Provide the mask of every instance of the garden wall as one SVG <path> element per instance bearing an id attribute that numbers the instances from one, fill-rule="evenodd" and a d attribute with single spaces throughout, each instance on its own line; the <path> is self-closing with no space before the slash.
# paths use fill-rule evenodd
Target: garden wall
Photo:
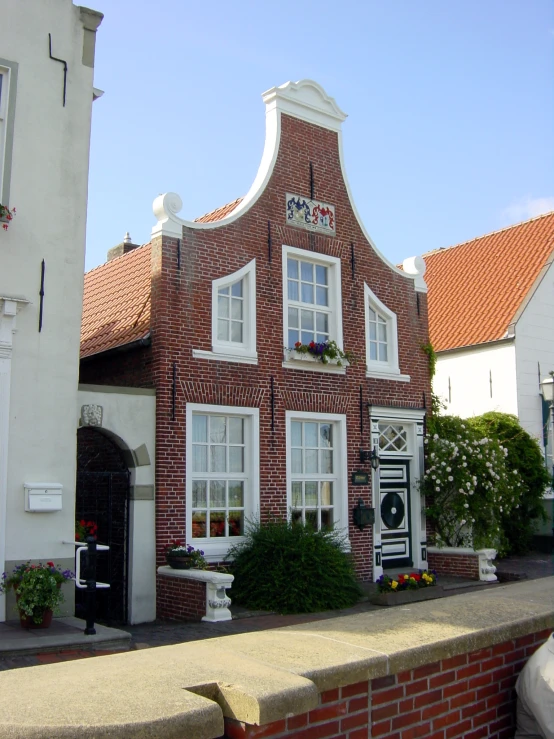
<path id="1" fill-rule="evenodd" d="M 437 575 L 454 576 L 477 580 L 480 580 L 480 568 L 479 555 L 469 550 L 457 549 L 451 548 L 447 551 L 434 548 L 428 546 L 427 556 L 428 564 L 428 568 L 435 571 Z"/>
<path id="2" fill-rule="evenodd" d="M 87 662 L 87 670 L 72 662 L 0 672 L 0 735 L 18 739 L 55 739 L 63 736 L 116 737 L 155 736 L 159 739 L 182 736 L 192 739 L 383 739 L 458 739 L 506 739 L 513 737 L 515 724 L 515 681 L 526 660 L 548 636 L 554 625 L 554 607 L 551 596 L 554 578 L 545 578 L 416 604 L 356 614 L 260 632 L 249 633 L 95 658 Z M 79 702 L 79 712 L 62 710 Z"/>

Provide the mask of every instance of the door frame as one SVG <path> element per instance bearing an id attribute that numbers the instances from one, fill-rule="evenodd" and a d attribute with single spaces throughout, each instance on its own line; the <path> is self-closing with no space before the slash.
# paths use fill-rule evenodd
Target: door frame
<path id="1" fill-rule="evenodd" d="M 371 437 L 371 448 L 377 450 L 381 460 L 404 459 L 408 461 L 410 474 L 409 489 L 410 544 L 414 569 L 427 569 L 427 552 L 425 502 L 420 492 L 419 483 L 424 473 L 424 426 L 426 412 L 425 408 L 395 408 L 383 406 L 369 406 Z M 377 509 L 373 529 L 373 581 L 377 579 L 383 574 L 382 557 L 382 542 L 380 508 L 380 468 L 372 471 L 372 482 L 373 504 Z M 383 451 L 380 446 L 380 423 L 400 424 L 405 428 L 407 445 L 405 451 Z"/>

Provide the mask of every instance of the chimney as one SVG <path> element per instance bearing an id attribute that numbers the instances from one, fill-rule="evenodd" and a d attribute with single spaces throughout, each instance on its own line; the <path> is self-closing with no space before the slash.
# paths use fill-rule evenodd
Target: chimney
<path id="1" fill-rule="evenodd" d="M 123 242 L 110 249 L 107 254 L 107 260 L 108 262 L 129 252 L 139 247 L 141 244 L 133 244 L 130 236 L 129 232 L 126 232 Z"/>

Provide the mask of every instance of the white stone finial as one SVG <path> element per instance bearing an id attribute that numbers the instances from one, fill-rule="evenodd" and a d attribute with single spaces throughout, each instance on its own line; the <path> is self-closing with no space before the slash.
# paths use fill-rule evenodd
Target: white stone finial
<path id="1" fill-rule="evenodd" d="M 153 202 L 153 212 L 157 219 L 157 223 L 152 230 L 152 236 L 166 235 L 181 238 L 183 222 L 177 215 L 182 208 L 183 204 L 179 195 L 175 193 L 170 192 L 159 195 Z"/>
<path id="2" fill-rule="evenodd" d="M 125 244 L 131 244 L 132 242 L 132 240 L 128 231 L 127 231 L 124 237 L 123 242 Z"/>
<path id="3" fill-rule="evenodd" d="M 414 276 L 415 289 L 420 292 L 427 292 L 427 286 L 424 279 L 424 275 L 426 270 L 426 264 L 424 259 L 420 256 L 413 256 L 415 257 L 406 258 L 403 262 L 403 269 L 406 274 Z"/>

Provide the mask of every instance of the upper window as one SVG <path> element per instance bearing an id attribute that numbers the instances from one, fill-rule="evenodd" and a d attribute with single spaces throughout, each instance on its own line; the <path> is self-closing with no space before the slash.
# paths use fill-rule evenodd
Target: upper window
<path id="1" fill-rule="evenodd" d="M 257 363 L 256 340 L 256 292 L 255 259 L 235 273 L 212 281 L 212 352 L 194 349 L 193 356 L 200 358 L 216 359 L 248 363 Z"/>
<path id="2" fill-rule="evenodd" d="M 14 118 L 15 112 L 15 92 L 18 64 L 0 59 L 0 204 L 10 207 L 9 197 Z"/>
<path id="3" fill-rule="evenodd" d="M 258 409 L 244 409 L 232 407 L 210 406 L 187 404 L 187 541 L 205 550 L 208 555 L 223 556 L 232 542 L 244 534 L 245 520 L 254 514 L 254 505 L 257 500 L 258 448 Z"/>
<path id="4" fill-rule="evenodd" d="M 366 337 L 366 358 L 367 372 L 368 376 L 393 375 L 401 376 L 398 361 L 397 324 L 396 315 L 382 303 L 365 283 L 364 289 Z"/>
<path id="5" fill-rule="evenodd" d="M 287 411 L 287 486 L 288 504 L 292 520 L 298 520 L 318 530 L 332 527 L 347 528 L 347 489 L 345 460 L 346 456 L 346 425 L 344 416 L 336 414 L 324 414 L 306 413 Z"/>
<path id="6" fill-rule="evenodd" d="M 291 247 L 283 246 L 283 277 L 284 293 L 283 297 L 284 343 L 287 360 L 301 359 L 293 351 L 295 344 L 323 343 L 332 339 L 342 349 L 342 310 L 340 286 L 341 282 L 340 259 Z M 310 369 L 317 366 L 311 364 Z"/>

